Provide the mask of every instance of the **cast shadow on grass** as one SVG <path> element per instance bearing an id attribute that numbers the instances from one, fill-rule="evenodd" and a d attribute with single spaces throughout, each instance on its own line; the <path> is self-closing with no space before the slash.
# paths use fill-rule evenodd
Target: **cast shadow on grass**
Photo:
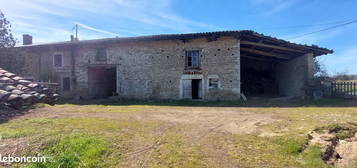
<path id="1" fill-rule="evenodd" d="M 34 105 L 25 107 L 17 109 L 15 109 L 3 106 L 0 105 L 0 124 L 4 123 L 8 121 L 17 117 L 19 117 L 26 114 L 30 112 L 31 109 L 34 109 L 39 107 L 46 106 L 43 104 L 36 104 Z"/>
<path id="2" fill-rule="evenodd" d="M 245 102 L 239 100 L 233 101 L 214 101 L 192 100 L 127 100 L 129 99 L 122 100 L 104 99 L 82 100 L 62 100 L 57 104 L 64 104 L 87 105 L 100 105 L 123 106 L 134 105 L 169 106 L 176 106 L 199 107 L 357 107 L 357 100 L 339 99 L 326 98 L 318 100 L 304 100 L 298 99 L 276 98 L 253 98 Z"/>

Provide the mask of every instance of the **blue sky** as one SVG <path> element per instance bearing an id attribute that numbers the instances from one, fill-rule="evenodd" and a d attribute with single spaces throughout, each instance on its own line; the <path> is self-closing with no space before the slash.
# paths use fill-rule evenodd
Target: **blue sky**
<path id="1" fill-rule="evenodd" d="M 224 0 L 96 0 L 0 0 L 0 8 L 13 25 L 13 32 L 20 42 L 22 34 L 30 34 L 34 36 L 34 43 L 42 43 L 69 40 L 70 35 L 74 33 L 71 28 L 77 23 L 83 26 L 79 31 L 79 39 L 90 39 L 112 37 L 117 36 L 121 37 L 173 33 L 179 33 L 250 29 L 268 35 L 284 39 L 289 39 L 295 36 L 329 27 L 341 23 L 357 20 L 357 0 L 351 0 Z M 313 44 L 332 49 L 336 53 L 318 58 L 323 62 L 330 73 L 345 72 L 357 74 L 357 23 L 291 40 L 293 42 L 305 44 Z M 93 30 L 82 28 L 86 27 Z"/>

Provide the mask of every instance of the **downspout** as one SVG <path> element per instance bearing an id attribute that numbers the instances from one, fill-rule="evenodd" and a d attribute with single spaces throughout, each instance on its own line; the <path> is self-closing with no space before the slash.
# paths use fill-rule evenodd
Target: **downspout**
<path id="1" fill-rule="evenodd" d="M 71 89 L 72 94 L 74 98 L 77 98 L 78 94 L 77 96 L 77 83 L 76 72 L 75 74 L 76 70 L 76 61 L 75 57 L 76 51 L 76 45 L 74 40 L 71 40 L 71 42 L 72 42 L 70 46 L 71 52 L 71 75 L 72 85 L 73 87 Z"/>

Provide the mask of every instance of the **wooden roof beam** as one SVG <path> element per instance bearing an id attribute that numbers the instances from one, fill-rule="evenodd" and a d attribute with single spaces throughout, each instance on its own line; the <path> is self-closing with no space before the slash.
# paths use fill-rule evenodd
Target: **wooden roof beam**
<path id="1" fill-rule="evenodd" d="M 305 53 L 304 51 L 291 48 L 287 47 L 280 46 L 267 44 L 254 42 L 246 41 L 240 41 L 240 44 L 243 44 L 256 46 L 268 48 L 279 49 L 279 50 L 288 51 L 301 53 Z"/>
<path id="2" fill-rule="evenodd" d="M 244 48 L 241 47 L 240 50 L 243 51 L 251 53 L 260 55 L 273 57 L 281 59 L 291 59 L 291 56 L 285 55 L 276 54 L 268 52 L 257 50 L 256 49 Z"/>
<path id="3" fill-rule="evenodd" d="M 277 62 L 277 60 L 270 59 L 258 57 L 246 55 L 245 54 L 241 54 L 242 59 L 243 58 L 246 58 L 259 61 L 270 62 Z"/>

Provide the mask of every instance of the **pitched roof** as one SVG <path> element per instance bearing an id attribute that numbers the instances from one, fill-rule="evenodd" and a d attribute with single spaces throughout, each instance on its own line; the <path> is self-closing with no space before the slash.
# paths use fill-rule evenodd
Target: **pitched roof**
<path id="1" fill-rule="evenodd" d="M 81 45 L 89 44 L 106 43 L 111 43 L 132 42 L 149 41 L 172 40 L 182 40 L 186 41 L 194 39 L 201 38 L 215 39 L 224 36 L 229 36 L 238 38 L 242 40 L 252 41 L 256 40 L 265 41 L 273 45 L 284 46 L 297 49 L 303 50 L 307 52 L 314 52 L 315 56 L 333 53 L 333 50 L 332 50 L 314 45 L 308 46 L 310 45 L 298 44 L 294 43 L 284 40 L 276 38 L 262 34 L 249 30 L 235 30 L 233 31 L 227 31 L 205 32 L 198 33 L 176 34 L 172 34 L 150 35 L 146 36 L 126 37 L 107 38 L 103 39 L 87 40 L 82 40 L 74 42 L 69 41 L 50 43 L 41 44 L 37 44 L 18 46 L 16 47 L 26 47 L 43 46 L 56 45 L 54 46 L 61 45 L 74 45 L 72 44 Z"/>

